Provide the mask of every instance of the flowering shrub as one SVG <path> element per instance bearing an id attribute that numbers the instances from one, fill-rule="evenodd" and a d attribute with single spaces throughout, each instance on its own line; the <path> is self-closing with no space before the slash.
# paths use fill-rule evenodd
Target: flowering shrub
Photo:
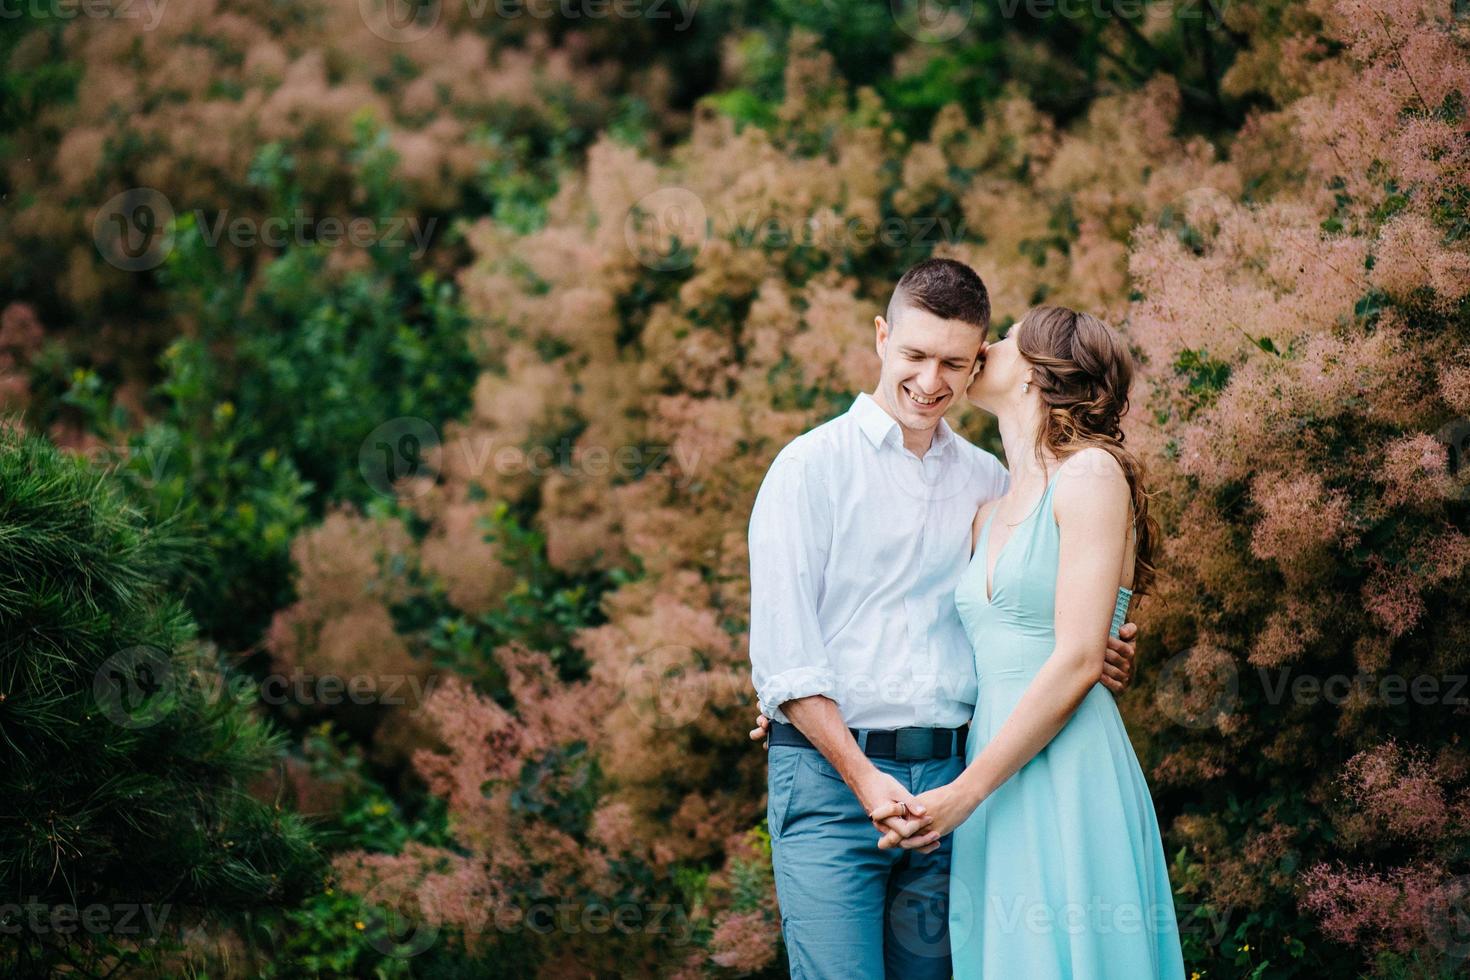
<path id="1" fill-rule="evenodd" d="M 1470 799 L 1464 731 L 1470 624 L 1464 601 L 1470 554 L 1459 430 L 1469 430 L 1464 377 L 1470 360 L 1470 253 L 1465 241 L 1470 81 L 1464 26 L 1444 3 L 1358 4 L 1313 3 L 1308 21 L 1259 38 L 1230 81 L 1276 94 L 1283 105 L 1251 117 L 1230 157 L 1243 175 L 1271 173 L 1272 192 L 1248 201 L 1204 186 L 1189 193 L 1178 211 L 1142 224 L 1131 242 L 1129 333 L 1147 358 L 1154 416 L 1136 427 L 1160 457 L 1154 472 L 1172 515 L 1164 588 L 1143 624 L 1166 651 L 1191 647 L 1147 681 L 1133 703 L 1155 699 L 1165 712 L 1135 712 L 1163 807 L 1180 813 L 1172 828 L 1183 861 L 1176 883 L 1185 902 L 1232 918 L 1236 947 L 1252 944 L 1280 970 L 1283 961 L 1355 964 L 1332 950 L 1356 946 L 1385 972 L 1454 970 L 1464 951 L 1454 915 L 1464 897 Z M 1334 946 L 1310 940 L 1315 923 Z"/>

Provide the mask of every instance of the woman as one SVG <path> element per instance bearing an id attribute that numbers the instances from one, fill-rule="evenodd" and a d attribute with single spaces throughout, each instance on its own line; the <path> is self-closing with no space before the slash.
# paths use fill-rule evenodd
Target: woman
<path id="1" fill-rule="evenodd" d="M 1165 857 L 1149 791 L 1112 695 L 1100 685 L 1105 635 L 1123 624 L 1130 598 L 1150 586 L 1155 531 L 1136 461 L 1124 447 L 1119 421 L 1127 408 L 1132 362 L 1120 336 L 1097 318 L 1058 307 L 1035 308 L 985 355 L 983 368 L 966 392 L 971 403 L 997 416 L 1010 472 L 1010 490 L 976 514 L 972 561 L 956 587 L 955 601 L 976 652 L 979 697 L 967 747 L 967 767 L 955 782 L 919 796 L 933 822 L 900 845 L 925 849 L 954 832 L 950 887 L 950 933 L 956 977 L 1183 978 L 1184 969 Z M 871 814 L 875 821 L 903 814 L 897 805 Z M 900 846 L 899 833 L 888 831 L 878 846 Z"/>

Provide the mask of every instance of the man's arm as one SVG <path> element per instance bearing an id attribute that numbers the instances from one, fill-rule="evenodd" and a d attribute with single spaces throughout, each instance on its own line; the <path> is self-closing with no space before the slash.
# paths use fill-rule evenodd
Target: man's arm
<path id="1" fill-rule="evenodd" d="M 749 528 L 751 602 L 749 644 L 753 683 L 763 712 L 776 721 L 789 722 L 781 706 L 789 701 L 816 695 L 835 696 L 836 678 L 826 651 L 817 613 L 832 534 L 832 521 L 826 490 L 815 470 L 798 457 L 782 453 L 766 474 L 754 503 Z"/>
<path id="2" fill-rule="evenodd" d="M 835 767 L 868 814 L 893 803 L 903 802 L 915 820 L 904 821 L 896 817 L 873 822 L 879 832 L 901 829 L 914 833 L 928 826 L 929 820 L 925 807 L 895 778 L 879 770 L 861 750 L 842 718 L 836 703 L 823 695 L 788 701 L 783 707 L 791 721 Z"/>
<path id="3" fill-rule="evenodd" d="M 749 532 L 751 587 L 750 651 L 753 681 L 764 715 L 796 726 L 840 773 L 867 813 L 893 801 L 912 802 L 914 796 L 894 778 L 883 773 L 863 754 L 844 722 L 835 699 L 837 680 L 826 651 L 817 613 L 833 529 L 827 489 L 816 472 L 797 456 L 781 456 L 762 481 L 752 513 Z"/>

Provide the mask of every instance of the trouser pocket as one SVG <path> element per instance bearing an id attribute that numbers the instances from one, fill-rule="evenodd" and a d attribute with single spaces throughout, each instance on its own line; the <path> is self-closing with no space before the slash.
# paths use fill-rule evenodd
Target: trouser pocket
<path id="1" fill-rule="evenodd" d="M 770 835 L 774 839 L 780 837 L 792 805 L 797 775 L 801 765 L 800 753 L 808 750 L 793 746 L 772 746 L 768 751 L 768 791 L 767 822 Z"/>

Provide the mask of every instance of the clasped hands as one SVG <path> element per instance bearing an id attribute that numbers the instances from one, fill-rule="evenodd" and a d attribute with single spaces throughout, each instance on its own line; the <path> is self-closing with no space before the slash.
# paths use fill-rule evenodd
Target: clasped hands
<path id="1" fill-rule="evenodd" d="M 927 854 L 939 849 L 941 838 L 952 832 L 969 817 L 980 801 L 974 799 L 957 781 L 921 793 L 906 800 L 898 799 L 880 805 L 868 813 L 869 818 L 880 835 L 877 846 L 881 849 L 899 847 Z"/>
<path id="2" fill-rule="evenodd" d="M 940 848 L 940 839 L 952 831 L 967 818 L 980 801 L 970 801 L 955 782 L 917 795 L 912 794 L 895 778 L 874 767 L 855 787 L 855 793 L 864 806 L 879 838 L 877 845 L 880 849 L 898 847 L 930 853 Z M 769 733 L 770 720 L 763 713 L 757 716 L 756 726 L 748 733 L 753 741 L 765 741 Z"/>

